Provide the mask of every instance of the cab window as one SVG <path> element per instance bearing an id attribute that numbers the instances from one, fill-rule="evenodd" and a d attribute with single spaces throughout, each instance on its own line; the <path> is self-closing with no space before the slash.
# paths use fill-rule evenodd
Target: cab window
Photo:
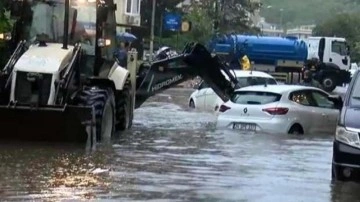
<path id="1" fill-rule="evenodd" d="M 332 52 L 337 53 L 340 55 L 345 56 L 347 55 L 347 47 L 345 42 L 333 41 L 332 42 Z"/>

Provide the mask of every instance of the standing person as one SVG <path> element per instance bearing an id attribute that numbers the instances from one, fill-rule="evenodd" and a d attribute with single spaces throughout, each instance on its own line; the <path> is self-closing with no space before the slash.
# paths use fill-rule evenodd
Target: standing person
<path id="1" fill-rule="evenodd" d="M 129 42 L 121 42 L 120 45 L 115 52 L 114 56 L 118 61 L 119 65 L 125 68 L 127 68 L 127 55 L 130 48 L 130 46 Z"/>
<path id="2" fill-rule="evenodd" d="M 312 77 L 312 72 L 308 69 L 304 71 L 304 78 L 302 82 L 299 84 L 302 85 L 307 86 L 311 86 L 319 88 L 322 88 L 322 85 Z"/>

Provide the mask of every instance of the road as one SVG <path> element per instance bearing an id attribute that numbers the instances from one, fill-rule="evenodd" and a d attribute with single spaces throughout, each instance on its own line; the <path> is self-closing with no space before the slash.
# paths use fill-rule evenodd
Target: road
<path id="1" fill-rule="evenodd" d="M 96 199 L 104 201 L 214 201 L 295 202 L 299 201 L 310 202 L 354 202 L 360 199 L 359 185 L 352 183 L 331 183 L 332 134 L 319 136 L 315 134 L 298 137 L 284 135 L 240 134 L 230 131 L 219 131 L 214 128 L 215 118 L 213 114 L 187 109 L 186 100 L 191 91 L 180 89 L 173 89 L 151 99 L 141 108 L 136 111 L 133 129 L 125 133 L 108 148 L 104 145 L 94 153 L 88 154 L 79 148 L 38 144 L 0 145 L 0 200 L 50 200 L 54 201 L 65 200 Z"/>

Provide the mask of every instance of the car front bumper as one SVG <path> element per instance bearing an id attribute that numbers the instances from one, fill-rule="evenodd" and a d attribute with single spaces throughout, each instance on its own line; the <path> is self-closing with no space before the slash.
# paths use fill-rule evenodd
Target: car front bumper
<path id="1" fill-rule="evenodd" d="M 333 179 L 336 175 L 336 178 L 340 180 L 351 181 L 355 181 L 360 182 L 360 148 L 357 148 L 343 143 L 336 140 L 335 140 L 333 144 L 333 150 L 332 171 L 333 176 L 332 174 Z"/>
<path id="2" fill-rule="evenodd" d="M 240 118 L 238 117 L 226 116 L 219 114 L 217 119 L 216 128 L 219 129 L 232 129 L 233 131 L 233 124 L 236 123 L 247 123 L 256 124 L 256 132 L 258 133 L 262 133 L 283 134 L 287 134 L 291 123 L 288 119 L 284 118 L 259 119 Z M 249 132 L 247 131 L 242 131 L 245 132 Z"/>

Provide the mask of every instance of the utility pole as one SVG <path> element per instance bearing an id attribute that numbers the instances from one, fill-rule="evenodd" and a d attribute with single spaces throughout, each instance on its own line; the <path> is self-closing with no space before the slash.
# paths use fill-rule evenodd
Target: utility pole
<path id="1" fill-rule="evenodd" d="M 216 35 L 218 31 L 219 21 L 219 0 L 215 0 L 214 5 L 214 13 L 215 13 L 213 21 L 213 33 L 214 37 Z"/>
<path id="2" fill-rule="evenodd" d="M 155 18 L 156 2 L 156 0 L 152 0 L 152 11 L 151 28 L 150 45 L 150 61 L 154 60 L 153 59 L 154 45 L 154 34 Z"/>

